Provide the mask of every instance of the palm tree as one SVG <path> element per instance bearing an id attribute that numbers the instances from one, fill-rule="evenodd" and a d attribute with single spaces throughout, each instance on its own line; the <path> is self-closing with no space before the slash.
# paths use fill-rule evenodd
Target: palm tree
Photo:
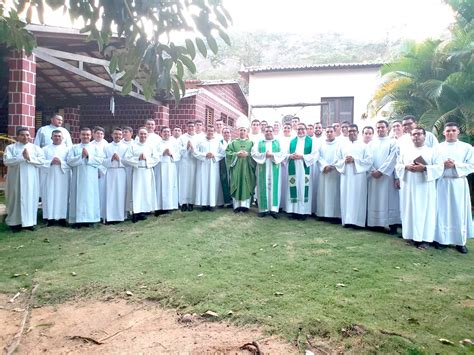
<path id="1" fill-rule="evenodd" d="M 369 105 L 376 112 L 388 107 L 391 112 L 391 118 L 398 118 L 406 114 L 415 114 L 419 119 L 421 125 L 439 135 L 442 131 L 444 124 L 450 120 L 459 123 L 463 134 L 463 138 L 470 143 L 474 134 L 474 25 L 473 21 L 474 7 L 471 2 L 464 0 L 450 0 L 450 4 L 457 12 L 457 22 L 451 29 L 451 36 L 447 41 L 433 40 L 427 40 L 421 43 L 408 42 L 399 58 L 393 62 L 383 66 L 381 70 L 382 82 Z"/>

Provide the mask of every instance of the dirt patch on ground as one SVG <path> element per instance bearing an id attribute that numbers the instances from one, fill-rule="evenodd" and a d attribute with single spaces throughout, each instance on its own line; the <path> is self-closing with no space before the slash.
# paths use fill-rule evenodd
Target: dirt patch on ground
<path id="1" fill-rule="evenodd" d="M 124 300 L 106 301 L 82 301 L 32 309 L 30 318 L 16 353 L 66 353 L 70 354 L 89 353 L 140 353 L 144 354 L 159 353 L 218 353 L 249 354 L 249 351 L 240 349 L 244 344 L 256 341 L 261 351 L 267 354 L 286 354 L 297 353 L 297 349 L 275 337 L 264 335 L 261 330 L 255 327 L 236 327 L 226 323 L 208 322 L 196 316 L 184 318 L 171 310 L 164 310 L 155 304 L 149 302 L 139 303 L 130 303 Z M 4 350 L 19 331 L 24 314 L 26 297 L 20 297 L 12 303 L 8 302 L 11 296 L 0 295 L 0 344 Z"/>

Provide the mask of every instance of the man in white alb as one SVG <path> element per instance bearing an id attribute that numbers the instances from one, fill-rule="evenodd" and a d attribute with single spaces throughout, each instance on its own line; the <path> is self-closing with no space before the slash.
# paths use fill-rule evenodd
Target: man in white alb
<path id="1" fill-rule="evenodd" d="M 313 188 L 311 182 L 311 169 L 318 158 L 318 152 L 316 148 L 313 144 L 313 140 L 306 135 L 306 125 L 300 122 L 297 126 L 297 136 L 290 141 L 287 153 L 288 163 L 287 167 L 288 171 L 288 188 L 286 198 L 285 210 L 291 219 L 305 220 L 307 216 L 311 214 L 311 209 Z"/>
<path id="2" fill-rule="evenodd" d="M 83 226 L 87 226 L 100 221 L 99 171 L 99 169 L 102 165 L 103 161 L 103 150 L 97 145 L 91 143 L 92 133 L 91 129 L 85 127 L 80 130 L 80 135 L 81 143 L 74 145 L 68 153 L 67 160 L 68 165 L 72 168 L 72 176 L 70 188 L 69 211 L 69 222 L 73 228 L 79 228 Z"/>
<path id="3" fill-rule="evenodd" d="M 433 149 L 424 145 L 425 139 L 425 130 L 422 128 L 414 128 L 411 133 L 413 143 L 411 147 L 406 146 L 400 153 L 398 157 L 396 166 L 397 174 L 400 180 L 400 200 L 402 227 L 402 235 L 405 240 L 414 240 L 414 245 L 420 249 L 427 249 L 430 243 L 434 240 L 436 228 L 436 181 L 443 173 L 443 162 Z"/>
<path id="4" fill-rule="evenodd" d="M 216 206 L 223 205 L 223 199 L 222 190 L 220 182 L 219 163 L 225 156 L 225 151 L 223 151 L 220 140 L 214 137 L 214 127 L 210 126 L 207 129 L 206 138 L 200 141 L 192 153 L 197 160 L 197 166 L 195 178 L 196 184 L 196 193 L 195 204 L 201 207 L 201 211 L 213 211 Z"/>
<path id="5" fill-rule="evenodd" d="M 13 232 L 18 232 L 23 229 L 32 230 L 37 223 L 37 213 L 38 207 L 40 186 L 39 175 L 39 169 L 43 165 L 44 155 L 41 148 L 29 142 L 30 138 L 30 134 L 28 128 L 24 127 L 19 127 L 16 132 L 17 142 L 7 146 L 4 153 L 3 162 L 8 169 L 7 173 L 6 188 L 7 216 L 5 220 L 6 224 L 11 228 Z"/>
<path id="6" fill-rule="evenodd" d="M 182 212 L 189 211 L 193 211 L 193 207 L 196 193 L 196 179 L 195 181 L 196 173 L 197 161 L 193 154 L 194 150 L 201 138 L 197 136 L 195 132 L 195 125 L 194 121 L 187 121 L 187 132 L 180 137 L 178 146 L 180 150 L 180 154 L 181 158 L 179 164 L 180 166 L 178 178 L 179 194 L 179 202 Z"/>
<path id="7" fill-rule="evenodd" d="M 341 213 L 340 202 L 341 204 L 340 191 L 340 174 L 335 167 L 336 159 L 336 154 L 339 143 L 336 139 L 334 127 L 328 126 L 326 129 L 326 139 L 319 147 L 319 158 L 318 165 L 320 172 L 319 183 L 317 187 L 317 209 L 316 214 L 320 219 L 325 220 L 331 223 L 340 223 Z"/>
<path id="8" fill-rule="evenodd" d="M 123 160 L 128 147 L 128 145 L 122 143 L 122 129 L 118 127 L 113 129 L 112 135 L 113 141 L 104 148 L 104 155 L 105 155 L 103 164 L 107 170 L 105 178 L 105 223 L 112 223 L 124 221 L 127 216 L 127 174 Z"/>
<path id="9" fill-rule="evenodd" d="M 450 122 L 445 125 L 443 133 L 446 140 L 436 147 L 436 154 L 438 154 L 444 165 L 444 169 L 443 174 L 437 182 L 437 225 L 434 239 L 436 247 L 442 248 L 448 245 L 454 245 L 460 253 L 465 254 L 468 252 L 466 245 L 467 238 L 474 238 L 474 231 L 472 217 L 471 199 L 468 182 L 466 177 L 470 174 L 474 172 L 474 148 L 469 144 L 459 141 L 458 138 L 460 131 L 457 123 Z"/>
<path id="10" fill-rule="evenodd" d="M 268 125 L 265 129 L 265 139 L 259 142 L 252 147 L 252 157 L 257 164 L 256 168 L 257 186 L 257 196 L 259 203 L 259 217 L 264 217 L 269 214 L 277 220 L 280 204 L 281 162 L 285 159 L 286 155 L 281 149 L 279 141 L 273 137 L 273 127 Z"/>
<path id="11" fill-rule="evenodd" d="M 52 133 L 52 141 L 53 143 L 43 148 L 45 158 L 42 170 L 42 174 L 45 180 L 45 184 L 43 185 L 42 200 L 43 219 L 47 220 L 47 226 L 58 224 L 65 227 L 68 212 L 69 192 L 71 176 L 71 170 L 67 162 L 67 156 L 70 149 L 62 143 L 63 138 L 61 130 L 54 130 Z"/>
<path id="12" fill-rule="evenodd" d="M 175 140 L 170 139 L 171 132 L 169 127 L 163 127 L 161 130 L 161 135 L 162 139 L 157 148 L 157 154 L 159 161 L 155 168 L 156 193 L 157 205 L 157 210 L 154 215 L 159 215 L 171 212 L 172 211 L 178 209 L 178 178 L 177 165 L 180 159 L 180 154 L 178 145 Z"/>
<path id="13" fill-rule="evenodd" d="M 46 126 L 41 127 L 36 134 L 34 141 L 34 144 L 42 148 L 52 143 L 52 132 L 55 130 L 60 130 L 62 134 L 63 138 L 63 144 L 70 148 L 73 145 L 69 131 L 66 128 L 62 127 L 63 121 L 63 117 L 57 114 L 56 114 L 51 117 L 51 124 Z"/>
<path id="14" fill-rule="evenodd" d="M 138 142 L 129 146 L 123 159 L 125 165 L 132 167 L 132 186 L 131 190 L 132 210 L 132 222 L 135 223 L 141 220 L 145 220 L 148 214 L 156 210 L 157 206 L 154 168 L 158 162 L 158 158 L 156 155 L 157 150 L 150 144 L 146 143 L 148 135 L 148 131 L 145 127 L 141 127 L 138 131 Z"/>
<path id="15" fill-rule="evenodd" d="M 336 155 L 336 169 L 341 173 L 341 211 L 342 225 L 346 227 L 351 227 L 356 229 L 364 227 L 366 223 L 367 203 L 367 172 L 372 167 L 373 160 L 367 145 L 358 140 L 358 127 L 354 124 L 350 124 L 348 130 L 348 140 L 340 140 Z"/>
<path id="16" fill-rule="evenodd" d="M 370 152 L 373 158 L 373 164 L 369 172 L 368 179 L 368 196 L 367 219 L 367 226 L 374 228 L 382 228 L 392 234 L 396 234 L 397 229 L 397 225 L 401 223 L 399 202 L 398 191 L 395 187 L 394 172 L 398 150 L 396 140 L 388 136 L 388 122 L 384 120 L 376 122 L 377 136 L 369 145 Z"/>

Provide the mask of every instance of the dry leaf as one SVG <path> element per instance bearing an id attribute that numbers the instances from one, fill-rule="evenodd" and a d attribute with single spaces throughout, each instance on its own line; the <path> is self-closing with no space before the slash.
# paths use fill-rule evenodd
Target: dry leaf
<path id="1" fill-rule="evenodd" d="M 447 339 L 441 338 L 437 340 L 439 340 L 442 344 L 450 345 L 454 345 L 455 344 L 451 341 Z"/>
<path id="2" fill-rule="evenodd" d="M 126 291 L 126 295 L 129 296 L 133 296 L 133 293 L 130 291 Z"/>
<path id="3" fill-rule="evenodd" d="M 218 313 L 208 310 L 209 311 L 206 311 L 203 315 L 203 317 L 213 317 L 211 318 L 219 317 Z"/>
<path id="4" fill-rule="evenodd" d="M 342 283 L 338 283 L 337 282 L 336 287 L 346 287 L 347 285 Z"/>

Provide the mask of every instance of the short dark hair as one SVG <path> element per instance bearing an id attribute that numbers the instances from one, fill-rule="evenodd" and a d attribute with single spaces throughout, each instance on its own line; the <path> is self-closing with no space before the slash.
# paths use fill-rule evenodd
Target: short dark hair
<path id="1" fill-rule="evenodd" d="M 16 131 L 16 135 L 18 135 L 22 132 L 24 131 L 28 131 L 29 133 L 29 129 L 27 127 L 21 126 L 17 128 Z"/>
<path id="2" fill-rule="evenodd" d="M 389 127 L 389 123 L 385 120 L 380 120 L 375 124 L 384 124 L 387 129 Z"/>
<path id="3" fill-rule="evenodd" d="M 407 120 L 412 120 L 413 122 L 417 122 L 417 120 L 415 116 L 413 115 L 405 115 L 402 119 L 402 121 Z"/>
<path id="4" fill-rule="evenodd" d="M 203 121 L 199 119 L 197 119 L 193 122 L 196 124 L 197 123 L 201 123 L 202 125 Z"/>
<path id="5" fill-rule="evenodd" d="M 121 128 L 123 129 L 121 130 L 126 131 L 124 130 L 129 131 L 133 134 L 133 129 L 132 128 L 128 126 L 125 126 Z"/>
<path id="6" fill-rule="evenodd" d="M 355 124 L 350 124 L 348 128 L 355 128 L 358 133 L 359 131 L 358 126 Z"/>
<path id="7" fill-rule="evenodd" d="M 81 129 L 80 127 L 80 132 L 87 131 L 88 131 L 92 132 L 91 128 L 87 127 L 82 127 Z"/>
<path id="8" fill-rule="evenodd" d="M 56 129 L 51 132 L 52 135 L 55 134 L 59 133 L 62 134 L 62 131 L 58 129 Z"/>
<path id="9" fill-rule="evenodd" d="M 370 126 L 365 126 L 362 130 L 362 132 L 367 129 L 372 131 L 373 134 L 374 132 L 374 128 Z"/>
<path id="10" fill-rule="evenodd" d="M 251 123 L 258 122 L 260 123 L 260 120 L 258 119 L 253 119 L 251 122 Z"/>
<path id="11" fill-rule="evenodd" d="M 93 129 L 93 131 L 94 133 L 98 131 L 101 131 L 105 133 L 105 129 L 103 127 L 99 126 L 95 126 Z"/>
<path id="12" fill-rule="evenodd" d="M 391 122 L 393 126 L 394 123 L 400 123 L 401 125 L 402 121 L 403 120 L 397 119 L 396 119 Z"/>
<path id="13" fill-rule="evenodd" d="M 166 126 L 163 126 L 160 130 L 160 132 L 162 132 L 166 129 L 170 129 L 170 131 L 171 131 L 170 127 Z"/>
<path id="14" fill-rule="evenodd" d="M 426 135 L 426 132 L 424 128 L 418 126 L 417 128 L 416 126 L 415 130 L 414 128 L 411 134 L 413 135 L 413 131 L 417 130 L 421 130 L 423 133 L 423 135 Z"/>
<path id="15" fill-rule="evenodd" d="M 190 124 L 195 125 L 195 121 L 193 120 L 189 120 L 188 122 L 187 120 L 186 126 L 189 126 Z"/>
<path id="16" fill-rule="evenodd" d="M 345 124 L 349 125 L 352 124 L 348 121 L 343 121 L 342 120 L 341 125 Z"/>
<path id="17" fill-rule="evenodd" d="M 112 131 L 112 132 L 118 130 L 118 131 L 122 131 L 122 128 L 120 127 L 114 127 Z"/>
<path id="18" fill-rule="evenodd" d="M 455 127 L 459 129 L 459 124 L 455 122 L 447 122 L 444 126 L 444 128 L 449 127 Z"/>

